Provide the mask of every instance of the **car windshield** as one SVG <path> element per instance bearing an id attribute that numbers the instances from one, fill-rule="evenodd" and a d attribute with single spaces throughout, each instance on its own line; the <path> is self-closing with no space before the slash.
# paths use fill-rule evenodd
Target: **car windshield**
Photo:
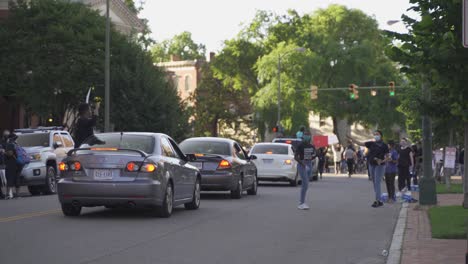
<path id="1" fill-rule="evenodd" d="M 230 148 L 230 144 L 226 142 L 204 141 L 192 140 L 188 140 L 190 141 L 185 141 L 183 142 L 179 145 L 181 149 L 184 153 L 189 153 L 194 154 L 198 153 L 207 154 L 224 155 L 226 156 L 231 155 Z"/>
<path id="2" fill-rule="evenodd" d="M 254 154 L 276 154 L 287 155 L 288 153 L 288 146 L 271 144 L 267 144 L 269 145 L 255 145 L 252 150 L 251 153 Z"/>
<path id="3" fill-rule="evenodd" d="M 49 133 L 31 133 L 29 134 L 19 134 L 17 139 L 16 141 L 20 146 L 25 147 L 35 147 L 39 146 L 44 147 L 48 147 L 50 143 L 50 140 Z"/>
<path id="4" fill-rule="evenodd" d="M 91 147 L 96 148 L 112 148 L 129 149 L 140 150 L 146 153 L 153 153 L 154 149 L 154 139 L 152 136 L 142 135 L 134 135 L 122 134 L 124 135 L 116 134 L 98 134 L 90 137 L 79 147 L 82 148 L 87 148 Z"/>

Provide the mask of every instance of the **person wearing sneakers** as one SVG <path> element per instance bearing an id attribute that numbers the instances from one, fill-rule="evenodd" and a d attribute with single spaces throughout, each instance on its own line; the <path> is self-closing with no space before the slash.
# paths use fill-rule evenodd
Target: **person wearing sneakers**
<path id="1" fill-rule="evenodd" d="M 307 190 L 309 183 L 309 178 L 311 174 L 313 165 L 311 160 L 314 160 L 316 156 L 316 151 L 315 147 L 311 143 L 311 136 L 309 131 L 305 131 L 303 136 L 303 140 L 301 144 L 297 148 L 295 155 L 295 159 L 298 163 L 298 171 L 301 178 L 302 184 L 301 182 L 300 203 L 297 209 L 306 210 L 310 207 L 305 203 Z"/>
<path id="2" fill-rule="evenodd" d="M 411 148 L 411 145 L 406 138 L 402 138 L 400 142 L 399 156 L 398 163 L 398 185 L 399 193 L 396 195 L 399 196 L 411 189 L 411 185 L 410 168 L 414 168 L 414 155 Z"/>
<path id="3" fill-rule="evenodd" d="M 365 142 L 365 146 L 369 149 L 368 157 L 369 161 L 369 166 L 370 174 L 373 180 L 373 184 L 375 195 L 375 200 L 371 207 L 378 207 L 383 206 L 381 199 L 381 182 L 385 172 L 385 156 L 389 151 L 387 146 L 382 139 L 383 136 L 381 130 L 375 130 L 374 133 L 374 141 Z"/>

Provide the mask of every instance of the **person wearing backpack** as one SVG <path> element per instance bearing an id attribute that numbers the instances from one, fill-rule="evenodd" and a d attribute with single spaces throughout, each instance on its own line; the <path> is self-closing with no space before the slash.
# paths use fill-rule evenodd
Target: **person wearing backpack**
<path id="1" fill-rule="evenodd" d="M 5 148 L 5 171 L 7 183 L 7 195 L 6 199 L 19 198 L 21 173 L 24 166 L 30 162 L 29 156 L 23 148 L 16 143 L 17 135 L 13 134 L 10 134 Z M 13 188 L 17 189 L 15 190 L 15 196 L 13 196 Z"/>

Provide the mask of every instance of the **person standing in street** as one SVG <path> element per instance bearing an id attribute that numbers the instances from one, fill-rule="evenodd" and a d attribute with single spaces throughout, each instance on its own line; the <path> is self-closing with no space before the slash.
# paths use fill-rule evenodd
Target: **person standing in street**
<path id="1" fill-rule="evenodd" d="M 388 144 L 389 152 L 387 155 L 385 169 L 385 180 L 389 201 L 393 201 L 394 202 L 396 201 L 395 190 L 395 179 L 397 171 L 398 156 L 398 152 L 395 149 L 395 144 L 393 141 L 389 141 Z"/>
<path id="2" fill-rule="evenodd" d="M 342 157 L 341 154 L 342 150 L 340 145 L 338 144 L 336 145 L 332 145 L 332 149 L 334 161 L 335 176 L 336 175 L 340 173 L 341 173 L 341 161 Z"/>
<path id="3" fill-rule="evenodd" d="M 312 160 L 314 160 L 316 156 L 316 151 L 315 147 L 311 143 L 311 136 L 309 131 L 305 131 L 303 136 L 303 140 L 301 144 L 297 148 L 295 155 L 295 159 L 298 163 L 298 171 L 300 175 L 302 184 L 301 182 L 300 203 L 297 209 L 304 210 L 310 209 L 306 202 L 306 196 L 308 188 L 309 183 L 309 179 L 311 175 L 313 167 Z"/>
<path id="4" fill-rule="evenodd" d="M 86 139 L 94 134 L 94 127 L 96 126 L 99 109 L 99 103 L 96 104 L 96 109 L 95 107 L 94 112 L 91 116 L 91 111 L 88 104 L 84 103 L 79 106 L 79 118 L 76 125 L 75 142 L 75 148 L 79 148 L 79 147 L 84 141 Z"/>
<path id="5" fill-rule="evenodd" d="M 351 176 L 354 172 L 354 165 L 357 158 L 357 156 L 351 144 L 347 147 L 347 148 L 344 153 L 344 157 L 346 161 L 348 170 L 348 177 L 352 177 Z"/>
<path id="6" fill-rule="evenodd" d="M 381 182 L 385 172 L 385 155 L 389 152 L 388 147 L 384 142 L 382 133 L 379 129 L 374 132 L 374 141 L 365 142 L 365 145 L 369 150 L 368 154 L 370 174 L 373 180 L 373 184 L 375 195 L 375 200 L 372 205 L 374 208 L 378 207 L 383 206 L 381 199 Z"/>
<path id="7" fill-rule="evenodd" d="M 324 147 L 320 148 L 319 148 L 317 156 L 318 158 L 318 168 L 319 178 L 322 179 L 322 175 L 324 171 L 325 167 L 326 159 L 326 155 L 328 151 L 328 147 L 326 148 L 322 148 Z"/>
<path id="8" fill-rule="evenodd" d="M 400 196 L 402 192 L 406 192 L 406 191 L 411 189 L 411 184 L 410 169 L 414 168 L 414 155 L 410 144 L 406 138 L 402 138 L 400 142 L 399 154 L 398 163 L 398 186 L 399 192 L 396 196 Z"/>
<path id="9" fill-rule="evenodd" d="M 4 196 L 2 188 L 7 186 L 5 171 L 5 151 L 7 140 L 8 137 L 10 132 L 8 130 L 4 130 L 2 138 L 0 140 L 0 199 L 4 199 L 6 197 Z"/>

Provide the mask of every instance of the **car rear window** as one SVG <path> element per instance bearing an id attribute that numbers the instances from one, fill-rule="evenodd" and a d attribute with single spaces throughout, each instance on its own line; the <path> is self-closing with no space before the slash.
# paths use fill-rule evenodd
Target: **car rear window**
<path id="1" fill-rule="evenodd" d="M 25 147 L 37 147 L 39 146 L 44 147 L 48 147 L 50 143 L 50 140 L 49 133 L 31 133 L 29 134 L 19 134 L 17 139 L 16 141 L 20 146 Z"/>
<path id="2" fill-rule="evenodd" d="M 187 153 L 196 154 L 196 153 L 203 154 L 208 154 L 223 155 L 227 156 L 231 155 L 230 146 L 230 144 L 226 142 L 203 141 L 193 140 L 189 140 L 181 143 L 179 146 L 184 153 L 189 154 Z"/>
<path id="3" fill-rule="evenodd" d="M 87 148 L 91 147 L 96 148 L 112 148 L 129 149 L 140 150 L 146 153 L 154 153 L 154 137 L 145 135 L 134 135 L 122 134 L 124 135 L 116 134 L 98 134 L 90 137 L 84 141 L 80 148 Z"/>
<path id="4" fill-rule="evenodd" d="M 251 151 L 252 154 L 276 154 L 287 155 L 288 153 L 288 148 L 287 146 L 271 144 L 269 145 L 255 145 Z"/>

